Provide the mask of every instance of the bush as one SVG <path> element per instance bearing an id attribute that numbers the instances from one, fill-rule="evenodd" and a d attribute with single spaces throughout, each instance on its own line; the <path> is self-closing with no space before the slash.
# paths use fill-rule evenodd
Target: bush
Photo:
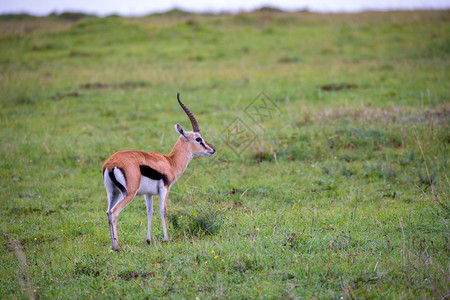
<path id="1" fill-rule="evenodd" d="M 188 233 L 192 235 L 214 235 L 219 231 L 223 224 L 223 215 L 211 206 L 197 206 L 187 211 L 177 211 L 169 215 L 168 214 L 168 219 L 172 225 L 175 230 L 182 232 Z"/>

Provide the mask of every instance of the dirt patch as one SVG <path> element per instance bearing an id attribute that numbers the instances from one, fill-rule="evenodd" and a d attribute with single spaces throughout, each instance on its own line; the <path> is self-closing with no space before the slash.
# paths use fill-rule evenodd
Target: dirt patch
<path id="1" fill-rule="evenodd" d="M 300 59 L 296 57 L 283 57 L 277 60 L 278 63 L 296 63 L 300 61 Z"/>
<path id="2" fill-rule="evenodd" d="M 444 104 L 431 108 L 431 107 L 420 109 L 404 107 L 392 107 L 384 109 L 376 108 L 368 106 L 359 108 L 349 107 L 340 107 L 332 109 L 324 109 L 316 114 L 312 121 L 326 122 L 330 122 L 337 119 L 345 119 L 370 121 L 379 122 L 386 124 L 396 124 L 419 123 L 431 123 L 436 124 L 448 122 L 450 118 L 450 105 Z"/>
<path id="3" fill-rule="evenodd" d="M 260 163 L 264 161 L 272 161 L 274 157 L 273 153 L 266 152 L 260 151 L 258 151 L 252 155 L 253 161 L 256 163 Z"/>
<path id="4" fill-rule="evenodd" d="M 296 234 L 291 234 L 281 246 L 288 247 L 293 250 L 297 250 L 299 246 L 300 237 Z"/>
<path id="5" fill-rule="evenodd" d="M 125 82 L 113 83 L 105 83 L 99 82 L 83 84 L 78 87 L 81 89 L 93 90 L 110 89 L 134 89 L 147 87 L 151 85 L 149 82 L 143 81 L 123 81 Z"/>
<path id="6" fill-rule="evenodd" d="M 128 281 L 136 279 L 140 277 L 141 278 L 153 277 L 154 275 L 154 273 L 142 271 L 126 271 L 119 273 L 118 277 L 119 276 L 122 279 Z"/>
<path id="7" fill-rule="evenodd" d="M 72 50 L 69 53 L 69 57 L 91 57 L 95 55 L 92 54 L 87 52 Z"/>
<path id="8" fill-rule="evenodd" d="M 71 93 L 59 94 L 59 93 L 50 98 L 55 101 L 59 101 L 65 98 L 69 97 L 76 98 L 81 97 L 81 94 L 77 92 L 69 92 Z"/>
<path id="9" fill-rule="evenodd" d="M 234 202 L 227 206 L 225 209 L 229 211 L 236 210 L 241 210 L 245 212 L 248 212 L 249 210 L 242 202 L 238 201 L 234 201 Z"/>
<path id="10" fill-rule="evenodd" d="M 45 44 L 35 44 L 31 47 L 31 51 L 37 52 L 40 51 L 45 51 L 54 49 L 57 47 L 53 44 L 49 43 Z"/>
<path id="11" fill-rule="evenodd" d="M 332 84 L 324 85 L 320 86 L 320 89 L 323 91 L 331 92 L 338 91 L 342 90 L 355 89 L 359 87 L 357 84 L 341 83 L 339 84 Z"/>

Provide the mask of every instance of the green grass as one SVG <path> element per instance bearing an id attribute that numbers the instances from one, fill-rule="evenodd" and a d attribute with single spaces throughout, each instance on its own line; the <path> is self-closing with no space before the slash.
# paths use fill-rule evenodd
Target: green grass
<path id="1" fill-rule="evenodd" d="M 38 18 L 5 16 L 0 19 L 0 162 L 1 216 L 0 281 L 2 298 L 89 298 L 215 298 L 440 298 L 449 296 L 449 148 L 450 16 L 448 11 L 425 11 L 346 14 L 279 13 L 267 11 L 217 16 L 195 15 L 174 11 L 166 14 L 137 18 L 79 16 L 75 14 Z M 177 138 L 173 125 L 178 122 L 189 129 L 189 121 L 176 102 L 176 92 L 197 116 L 204 137 L 218 149 L 212 158 L 195 158 L 171 191 L 168 212 L 170 242 L 164 243 L 159 215 L 153 216 L 152 245 L 146 244 L 146 214 L 144 200 L 138 197 L 119 215 L 118 230 L 121 253 L 112 252 L 106 213 L 107 203 L 101 175 L 101 164 L 116 151 L 133 149 L 169 153 Z M 255 122 L 244 111 L 263 90 L 278 108 L 273 118 Z M 236 117 L 249 128 L 240 138 L 254 140 L 236 154 L 227 143 L 227 133 Z"/>

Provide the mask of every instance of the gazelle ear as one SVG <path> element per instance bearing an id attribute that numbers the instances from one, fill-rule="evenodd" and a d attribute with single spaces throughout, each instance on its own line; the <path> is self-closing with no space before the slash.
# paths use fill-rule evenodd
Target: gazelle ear
<path id="1" fill-rule="evenodd" d="M 182 136 L 183 136 L 184 140 L 187 142 L 189 142 L 189 139 L 186 133 L 183 128 L 182 128 L 180 124 L 177 123 L 175 126 L 175 130 Z"/>

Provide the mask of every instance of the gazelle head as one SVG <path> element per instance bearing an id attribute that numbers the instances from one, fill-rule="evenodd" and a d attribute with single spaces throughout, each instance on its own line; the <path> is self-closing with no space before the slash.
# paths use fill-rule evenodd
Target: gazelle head
<path id="1" fill-rule="evenodd" d="M 199 129 L 199 127 L 194 115 L 190 111 L 181 101 L 179 97 L 179 92 L 177 98 L 180 105 L 188 116 L 190 120 L 192 125 L 193 131 L 186 131 L 182 128 L 180 124 L 175 124 L 175 129 L 180 135 L 186 144 L 188 151 L 192 154 L 196 156 L 212 156 L 215 152 L 215 148 L 204 139 Z"/>

